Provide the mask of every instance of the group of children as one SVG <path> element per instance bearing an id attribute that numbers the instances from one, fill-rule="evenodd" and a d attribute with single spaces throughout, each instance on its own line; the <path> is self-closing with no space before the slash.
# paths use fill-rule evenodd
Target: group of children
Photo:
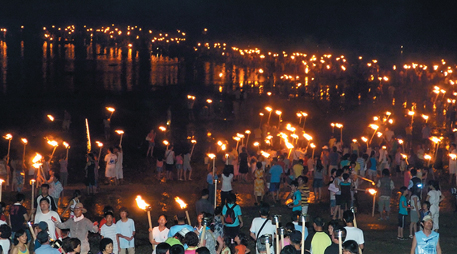
<path id="1" fill-rule="evenodd" d="M 192 153 L 188 151 L 184 155 L 180 151 L 176 156 L 173 145 L 170 145 L 166 150 L 164 155 L 159 154 L 157 158 L 156 165 L 157 178 L 160 182 L 165 175 L 165 180 L 173 180 L 173 172 L 175 168 L 177 172 L 177 180 L 182 181 L 190 181 L 192 180 L 191 176 L 192 172 L 191 163 L 190 165 Z M 163 171 L 165 167 L 165 172 Z"/>

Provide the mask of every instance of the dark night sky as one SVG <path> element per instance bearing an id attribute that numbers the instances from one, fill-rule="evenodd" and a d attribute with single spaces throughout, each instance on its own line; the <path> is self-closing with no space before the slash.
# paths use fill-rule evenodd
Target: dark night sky
<path id="1" fill-rule="evenodd" d="M 329 46 L 333 48 L 356 50 L 366 53 L 380 54 L 385 53 L 390 54 L 399 50 L 400 44 L 412 52 L 433 52 L 444 54 L 455 51 L 457 35 L 457 1 L 403 0 L 382 0 L 378 1 L 364 0 L 357 1 L 327 0 L 316 1 L 300 0 L 279 1 L 205 0 L 130 0 L 81 0 L 66 1 L 62 0 L 26 1 L 22 0 L 3 3 L 0 9 L 0 25 L 11 24 L 26 24 L 47 25 L 54 23 L 63 25 L 72 23 L 101 25 L 111 23 L 138 24 L 159 29 L 183 29 L 190 33 L 197 33 L 207 26 L 212 37 L 239 43 L 248 41 L 257 47 L 263 44 L 283 49 L 302 47 L 319 44 L 323 47 Z"/>

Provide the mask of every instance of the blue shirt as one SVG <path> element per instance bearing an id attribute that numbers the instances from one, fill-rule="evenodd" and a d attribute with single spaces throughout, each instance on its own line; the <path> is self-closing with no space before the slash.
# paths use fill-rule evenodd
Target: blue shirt
<path id="1" fill-rule="evenodd" d="M 301 192 L 298 190 L 294 192 L 293 197 L 293 205 L 295 206 L 300 204 L 301 200 Z M 293 206 L 292 211 L 300 211 L 302 210 L 301 206 L 296 206 L 298 207 L 294 207 Z"/>
<path id="2" fill-rule="evenodd" d="M 186 228 L 190 231 L 193 232 L 194 230 L 192 226 L 185 224 L 181 224 L 183 225 L 176 225 L 171 227 L 168 234 L 168 237 L 172 237 L 177 233 L 184 228 Z"/>
<path id="3" fill-rule="evenodd" d="M 283 172 L 283 168 L 279 165 L 273 165 L 270 170 L 271 178 L 270 182 L 273 183 L 280 183 L 280 179 L 281 175 Z"/>
<path id="4" fill-rule="evenodd" d="M 60 254 L 60 252 L 56 249 L 52 248 L 49 244 L 44 244 L 46 245 L 41 245 L 40 247 L 35 250 L 35 254 Z"/>
<path id="5" fill-rule="evenodd" d="M 406 197 L 402 195 L 400 198 L 399 205 L 399 213 L 403 215 L 408 215 L 407 206 L 407 199 Z M 403 203 L 404 205 L 406 207 L 403 207 Z"/>
<path id="6" fill-rule="evenodd" d="M 372 157 L 371 159 L 370 157 L 371 167 L 370 165 L 370 170 L 376 170 L 377 163 L 376 159 Z"/>
<path id="7" fill-rule="evenodd" d="M 240 206 L 236 204 L 226 204 L 223 208 L 222 213 L 225 217 L 227 210 L 227 205 L 231 208 L 234 207 L 233 210 L 234 210 L 235 218 L 235 222 L 232 224 L 226 224 L 223 226 L 230 227 L 236 227 L 240 225 L 239 218 L 242 214 Z"/>
<path id="8" fill-rule="evenodd" d="M 437 246 L 439 238 L 439 233 L 432 231 L 430 235 L 428 237 L 424 234 L 422 230 L 415 233 L 415 234 L 417 245 L 416 244 L 415 254 L 436 254 L 437 252 L 436 246 Z"/>
<path id="9" fill-rule="evenodd" d="M 302 230 L 302 226 L 298 225 L 298 222 L 296 225 L 294 221 L 294 229 L 302 233 L 303 233 Z M 308 230 L 306 226 L 305 227 L 305 236 L 304 234 L 305 241 L 308 235 Z"/>

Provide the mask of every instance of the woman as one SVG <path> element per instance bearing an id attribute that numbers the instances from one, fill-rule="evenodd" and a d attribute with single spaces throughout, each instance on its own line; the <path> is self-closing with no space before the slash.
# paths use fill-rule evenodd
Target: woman
<path id="1" fill-rule="evenodd" d="M 81 251 L 81 241 L 77 238 L 71 238 L 63 244 L 63 248 L 67 254 L 73 254 L 80 253 Z"/>
<path id="2" fill-rule="evenodd" d="M 243 147 L 238 159 L 239 161 L 239 172 L 241 175 L 241 181 L 242 179 L 245 183 L 247 181 L 246 176 L 249 170 L 248 159 L 249 156 L 248 155 L 245 147 Z"/>
<path id="3" fill-rule="evenodd" d="M 85 183 L 87 191 L 88 195 L 92 195 L 96 192 L 94 192 L 95 184 L 95 162 L 94 155 L 91 153 L 90 153 L 86 156 L 87 162 L 85 168 Z"/>
<path id="4" fill-rule="evenodd" d="M 315 198 L 317 202 L 321 202 L 320 201 L 322 197 L 322 192 L 324 173 L 324 168 L 319 157 L 320 156 L 315 156 L 315 167 L 314 174 L 313 187 Z"/>
<path id="5" fill-rule="evenodd" d="M 112 254 L 113 252 L 113 240 L 109 238 L 105 238 L 101 239 L 99 248 L 100 250 L 101 251 L 97 254 Z"/>
<path id="6" fill-rule="evenodd" d="M 203 219 L 205 215 L 204 211 L 203 213 L 202 211 L 201 213 L 197 215 L 197 224 L 194 228 L 194 232 L 200 237 L 201 234 L 203 229 Z"/>
<path id="7" fill-rule="evenodd" d="M 264 172 L 262 168 L 263 166 L 262 162 L 257 162 L 256 165 L 256 169 L 254 172 L 255 179 L 254 182 L 254 190 L 255 204 L 256 206 L 259 202 L 263 202 L 263 201 L 265 190 Z M 258 199 L 260 196 L 260 200 Z"/>
<path id="8" fill-rule="evenodd" d="M 149 236 L 150 242 L 153 246 L 153 254 L 157 253 L 156 252 L 156 246 L 161 243 L 165 241 L 168 237 L 169 230 L 166 226 L 167 222 L 167 217 L 163 214 L 159 216 L 158 221 L 158 226 L 154 227 L 153 229 L 149 229 Z"/>
<path id="9" fill-rule="evenodd" d="M 14 246 L 10 252 L 10 254 L 29 254 L 29 251 L 27 247 L 27 235 L 24 229 L 19 229 L 15 234 L 13 241 Z"/>
<path id="10" fill-rule="evenodd" d="M 222 177 L 221 196 L 221 206 L 223 207 L 225 204 L 228 197 L 232 190 L 232 184 L 233 178 L 234 176 L 232 171 L 231 168 L 226 166 L 223 171 Z"/>
<path id="11" fill-rule="evenodd" d="M 444 198 L 441 193 L 438 181 L 430 181 L 429 184 L 430 191 L 428 192 L 426 201 L 430 202 L 430 211 L 432 216 L 433 222 L 433 229 L 436 233 L 437 232 L 439 228 L 439 203 L 443 201 Z"/>

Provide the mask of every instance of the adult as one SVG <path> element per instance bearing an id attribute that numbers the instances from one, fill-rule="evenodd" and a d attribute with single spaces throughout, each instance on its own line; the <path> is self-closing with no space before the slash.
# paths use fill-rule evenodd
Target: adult
<path id="1" fill-rule="evenodd" d="M 274 201 L 275 202 L 279 202 L 280 196 L 279 198 L 280 183 L 281 177 L 283 173 L 283 168 L 279 165 L 278 164 L 278 159 L 276 156 L 274 159 L 273 157 L 272 165 L 273 165 L 270 169 L 270 176 L 271 174 L 270 181 L 270 186 L 269 190 L 271 194 Z"/>
<path id="2" fill-rule="evenodd" d="M 304 168 L 303 163 L 304 163 L 303 159 L 299 159 L 297 163 L 293 165 L 292 169 L 293 171 L 293 175 L 295 179 L 296 179 L 302 175 L 303 173 Z"/>
<path id="3" fill-rule="evenodd" d="M 49 201 L 50 207 L 50 209 L 53 211 L 57 211 L 57 207 L 55 201 L 49 194 L 49 186 L 48 184 L 45 184 L 41 185 L 41 192 L 42 194 L 36 197 L 34 206 L 34 210 L 33 213 L 37 213 L 41 212 L 41 207 L 39 206 L 41 198 L 45 198 Z"/>
<path id="4" fill-rule="evenodd" d="M 444 198 L 440 190 L 439 183 L 438 181 L 432 181 L 429 185 L 430 190 L 427 194 L 427 198 L 426 201 L 430 202 L 430 210 L 433 220 L 433 230 L 437 232 L 439 228 L 439 206 L 440 202 L 442 202 Z"/>
<path id="5" fill-rule="evenodd" d="M 329 174 L 332 169 L 338 169 L 339 162 L 340 156 L 337 151 L 337 147 L 335 146 L 329 146 L 332 147 L 332 151 L 329 154 Z"/>
<path id="6" fill-rule="evenodd" d="M 74 209 L 74 217 L 70 219 L 63 223 L 54 219 L 52 220 L 58 228 L 63 229 L 70 229 L 70 233 L 72 237 L 77 238 L 81 241 L 81 254 L 87 254 L 90 249 L 88 238 L 88 232 L 98 233 L 99 229 L 98 226 L 98 222 L 93 222 L 88 219 L 84 217 L 83 213 L 87 212 L 82 203 L 77 203 Z"/>
<path id="7" fill-rule="evenodd" d="M 367 169 L 366 174 L 367 172 L 367 177 L 372 180 L 376 180 L 375 179 L 377 176 L 377 161 L 375 157 L 376 153 L 376 151 L 371 151 L 370 157 L 367 162 Z"/>
<path id="8" fill-rule="evenodd" d="M 231 193 L 232 189 L 232 183 L 234 175 L 233 172 L 233 167 L 231 167 L 225 166 L 222 175 L 222 182 L 220 196 L 221 194 L 221 206 L 224 206 L 228 198 Z"/>
<path id="9" fill-rule="evenodd" d="M 452 158 L 453 157 L 449 157 L 449 184 L 452 185 L 452 182 L 455 177 L 456 181 L 456 185 L 457 183 L 457 174 L 456 176 L 457 170 L 457 160 Z M 449 150 L 449 154 L 452 154 L 457 155 L 457 149 L 456 144 L 452 143 Z"/>
<path id="10" fill-rule="evenodd" d="M 153 229 L 149 229 L 149 240 L 150 242 L 153 246 L 153 254 L 157 254 L 157 245 L 161 243 L 164 243 L 168 237 L 169 230 L 166 226 L 167 222 L 167 216 L 163 214 L 159 216 L 158 221 L 158 226 L 154 227 Z"/>
<path id="11" fill-rule="evenodd" d="M 147 156 L 151 155 L 149 156 L 153 157 L 153 153 L 155 145 L 155 142 L 156 134 L 153 128 L 148 135 L 146 137 L 146 141 L 148 141 L 148 149 L 146 155 Z"/>
<path id="12" fill-rule="evenodd" d="M 95 178 L 96 162 L 93 154 L 89 153 L 86 157 L 85 176 L 85 182 L 87 193 L 87 194 L 91 195 L 95 194 L 95 184 L 96 180 Z"/>
<path id="13" fill-rule="evenodd" d="M 14 247 L 11 249 L 10 254 L 28 254 L 30 253 L 27 245 L 27 234 L 25 230 L 23 229 L 19 229 L 13 236 L 13 241 Z"/>
<path id="14" fill-rule="evenodd" d="M 431 216 L 427 215 L 422 220 L 421 225 L 423 230 L 416 232 L 414 236 L 410 253 L 411 254 L 433 253 L 440 254 L 442 253 L 439 241 L 439 233 L 432 230 L 434 222 Z"/>
<path id="15" fill-rule="evenodd" d="M 336 226 L 333 227 L 333 232 L 330 236 L 331 238 L 332 244 L 326 248 L 324 254 L 339 254 L 339 235 L 341 235 L 342 244 L 345 240 L 346 236 L 346 231 L 344 227 Z"/>
<path id="16" fill-rule="evenodd" d="M 254 189 L 255 205 L 257 205 L 259 201 L 260 202 L 264 202 L 263 201 L 265 190 L 264 171 L 262 167 L 263 166 L 262 162 L 257 162 L 256 164 L 256 168 L 254 172 L 254 178 L 255 176 L 254 185 Z"/>
<path id="17" fill-rule="evenodd" d="M 346 210 L 343 214 L 343 219 L 346 224 L 345 228 L 346 230 L 346 241 L 352 240 L 356 241 L 360 248 L 360 249 L 364 250 L 364 235 L 362 230 L 358 228 L 354 227 L 354 222 L 353 224 L 354 217 L 354 213 L 350 210 Z"/>
<path id="18" fill-rule="evenodd" d="M 116 171 L 115 173 L 116 167 L 116 165 L 117 157 L 115 153 L 114 155 L 113 148 L 109 147 L 108 152 L 105 156 L 104 160 L 106 163 L 105 172 L 105 176 L 110 182 L 110 184 L 112 184 L 114 180 L 114 184 L 116 184 Z"/>
<path id="19" fill-rule="evenodd" d="M 57 239 L 56 236 L 56 231 L 58 235 L 61 235 L 60 229 L 55 227 L 55 223 L 52 221 L 55 220 L 58 222 L 61 222 L 60 218 L 57 212 L 50 210 L 50 204 L 49 199 L 45 198 L 42 198 L 39 202 L 40 209 L 41 210 L 36 212 L 34 223 L 37 224 L 41 222 L 45 222 L 48 226 L 49 236 L 53 239 Z"/>
<path id="20" fill-rule="evenodd" d="M 113 252 L 114 247 L 113 242 L 113 240 L 109 238 L 104 238 L 100 240 L 99 249 L 100 250 L 99 254 L 109 254 L 116 253 L 118 252 Z"/>
<path id="21" fill-rule="evenodd" d="M 188 229 L 189 231 L 193 231 L 193 227 L 185 223 L 186 219 L 186 214 L 183 212 L 179 212 L 176 217 L 177 219 L 177 225 L 172 226 L 170 229 L 168 233 L 168 238 L 176 236 L 174 235 L 176 234 L 184 228 Z"/>
<path id="22" fill-rule="evenodd" d="M 276 233 L 276 228 L 273 224 L 271 220 L 268 219 L 270 207 L 267 203 L 262 203 L 260 208 L 259 211 L 260 217 L 257 217 L 253 219 L 251 224 L 250 231 L 250 235 L 255 241 L 261 236 L 266 235 L 270 235 L 274 236 Z"/>
<path id="23" fill-rule="evenodd" d="M 327 234 L 323 231 L 323 227 L 325 224 L 322 218 L 320 217 L 315 217 L 313 221 L 313 225 L 315 232 L 315 233 L 312 238 L 311 243 L 311 250 L 313 254 L 324 254 L 325 251 L 327 247 L 331 245 L 331 240 Z"/>
<path id="24" fill-rule="evenodd" d="M 243 221 L 241 216 L 242 214 L 241 207 L 237 204 L 236 203 L 236 195 L 232 193 L 230 193 L 229 198 L 228 196 L 227 202 L 228 203 L 223 206 L 222 214 L 224 217 L 224 235 L 232 239 L 234 239 L 238 234 L 241 227 L 243 227 Z"/>
<path id="25" fill-rule="evenodd" d="M 121 145 L 114 147 L 114 152 L 116 153 L 118 160 L 117 158 L 115 170 L 116 174 L 116 178 L 118 182 L 118 184 L 122 184 L 123 182 L 123 150 Z"/>
<path id="26" fill-rule="evenodd" d="M 215 213 L 214 212 L 214 207 L 212 203 L 208 200 L 209 196 L 209 190 L 207 189 L 203 189 L 201 193 L 201 199 L 197 201 L 195 205 L 196 207 L 196 214 L 200 214 L 203 212 L 211 214 Z"/>
<path id="27" fill-rule="evenodd" d="M 60 254 L 60 251 L 50 246 L 49 241 L 49 237 L 50 237 L 47 232 L 43 231 L 42 231 L 37 234 L 37 241 L 42 245 L 35 250 L 35 254 Z"/>
<path id="28" fill-rule="evenodd" d="M 241 175 L 241 181 L 242 179 L 245 183 L 247 179 L 246 177 L 249 170 L 248 160 L 249 156 L 246 151 L 246 147 L 242 147 L 242 152 L 240 153 L 238 158 L 239 162 L 239 172 Z"/>
<path id="29" fill-rule="evenodd" d="M 67 186 L 68 174 L 68 158 L 64 155 L 63 154 L 60 160 L 59 159 L 60 169 L 60 176 L 62 184 L 65 188 Z"/>
<path id="30" fill-rule="evenodd" d="M 172 150 L 174 149 L 173 145 L 170 145 L 165 152 L 165 156 L 166 172 L 166 179 L 168 180 L 172 180 L 173 174 L 172 176 L 173 167 L 175 159 L 175 152 Z"/>
<path id="31" fill-rule="evenodd" d="M 319 156 L 315 156 L 315 162 L 316 160 L 315 166 L 313 182 L 313 189 L 316 201 L 319 203 L 321 201 L 322 197 L 322 189 L 324 180 L 324 176 L 325 172 L 324 168 L 320 160 Z"/>
<path id="32" fill-rule="evenodd" d="M 15 233 L 19 231 L 20 230 L 26 230 L 25 225 L 24 223 L 29 220 L 29 215 L 27 212 L 27 210 L 23 205 L 25 199 L 25 195 L 19 192 L 16 196 L 16 203 L 10 206 L 9 213 L 10 214 L 9 219 L 9 225 L 11 225 L 12 229 L 12 238 L 15 239 Z"/>
<path id="33" fill-rule="evenodd" d="M 11 245 L 10 239 L 11 235 L 11 229 L 8 225 L 4 224 L 0 225 L 0 246 L 3 251 L 2 253 L 9 253 Z"/>
<path id="34" fill-rule="evenodd" d="M 412 176 L 408 184 L 408 189 L 410 192 L 415 194 L 421 198 L 422 182 L 422 180 L 418 177 L 417 176 L 417 170 L 414 168 L 410 170 L 411 176 Z"/>
<path id="35" fill-rule="evenodd" d="M 390 173 L 389 169 L 383 169 L 382 172 L 382 178 L 378 179 L 377 186 L 379 190 L 380 194 L 380 196 L 378 200 L 378 204 L 380 215 L 380 220 L 384 220 L 384 219 L 388 220 L 390 215 L 390 203 L 391 199 L 392 191 L 394 188 L 394 184 L 390 177 Z M 383 213 L 384 209 L 386 213 L 386 217 L 383 216 Z"/>

